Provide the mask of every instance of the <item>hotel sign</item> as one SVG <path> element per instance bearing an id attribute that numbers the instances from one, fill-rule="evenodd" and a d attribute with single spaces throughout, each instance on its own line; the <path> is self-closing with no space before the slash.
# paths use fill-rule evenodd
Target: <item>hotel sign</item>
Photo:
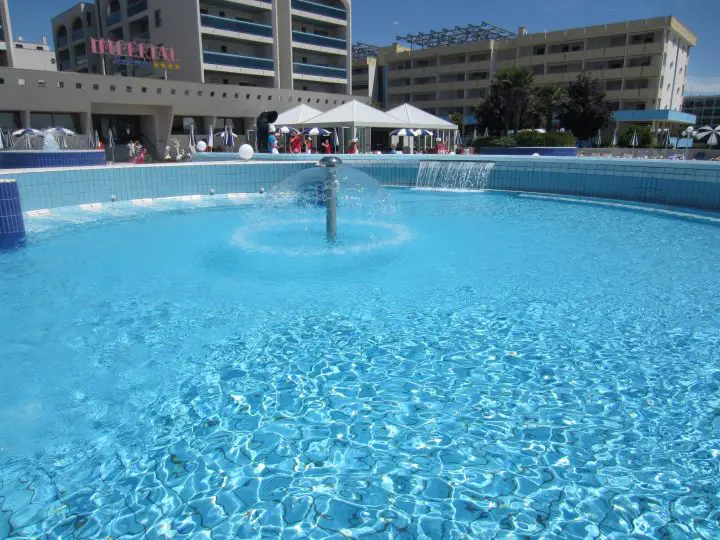
<path id="1" fill-rule="evenodd" d="M 109 55 L 115 56 L 114 63 L 124 65 L 146 66 L 158 69 L 163 69 L 171 71 L 180 69 L 180 65 L 176 60 L 174 48 L 145 43 L 129 42 L 120 40 L 118 41 L 90 38 L 91 50 L 92 54 Z"/>

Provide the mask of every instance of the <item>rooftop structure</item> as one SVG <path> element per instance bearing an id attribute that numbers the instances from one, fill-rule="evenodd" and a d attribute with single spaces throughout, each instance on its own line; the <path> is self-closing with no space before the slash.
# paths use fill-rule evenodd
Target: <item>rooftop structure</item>
<path id="1" fill-rule="evenodd" d="M 412 47 L 417 46 L 421 49 L 489 40 L 515 38 L 517 34 L 483 21 L 478 25 L 471 24 L 464 27 L 457 26 L 451 29 L 443 29 L 439 31 L 432 30 L 426 33 L 410 34 L 403 36 L 397 34 L 396 41 L 407 43 Z"/>

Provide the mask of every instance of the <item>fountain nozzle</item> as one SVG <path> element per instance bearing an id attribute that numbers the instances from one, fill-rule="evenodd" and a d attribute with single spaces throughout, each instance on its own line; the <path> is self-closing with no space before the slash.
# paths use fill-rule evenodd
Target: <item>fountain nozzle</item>
<path id="1" fill-rule="evenodd" d="M 326 168 L 327 172 L 325 187 L 326 215 L 326 232 L 328 242 L 333 243 L 337 240 L 337 194 L 338 184 L 336 168 L 342 165 L 342 160 L 335 156 L 326 156 L 319 161 L 318 166 Z"/>

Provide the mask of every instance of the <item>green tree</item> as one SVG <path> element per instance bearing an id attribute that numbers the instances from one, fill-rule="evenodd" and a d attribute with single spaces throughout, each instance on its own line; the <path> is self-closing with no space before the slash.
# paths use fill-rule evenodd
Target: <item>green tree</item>
<path id="1" fill-rule="evenodd" d="M 653 136 L 649 126 L 637 125 L 631 125 L 622 132 L 618 140 L 618 146 L 624 148 L 632 148 L 632 142 L 633 134 L 637 134 L 637 143 L 636 147 L 643 148 L 648 148 L 652 146 Z"/>
<path id="2" fill-rule="evenodd" d="M 506 108 L 504 99 L 499 94 L 496 87 L 491 86 L 488 95 L 475 109 L 474 114 L 479 123 L 479 126 L 482 131 L 487 130 L 490 134 L 495 135 L 505 132 L 507 129 L 505 118 L 505 112 Z"/>
<path id="3" fill-rule="evenodd" d="M 458 126 L 459 131 L 461 135 L 464 135 L 465 118 L 463 112 L 452 112 L 449 116 L 451 122 Z"/>
<path id="4" fill-rule="evenodd" d="M 579 139 L 588 140 L 607 124 L 610 118 L 610 112 L 608 104 L 605 99 L 605 94 L 598 81 L 583 73 L 578 76 L 577 80 L 569 85 L 567 91 L 567 99 L 559 108 L 559 118 L 562 126 L 569 130 Z"/>
<path id="5" fill-rule="evenodd" d="M 522 127 L 523 116 L 528 114 L 531 111 L 533 98 L 534 75 L 530 70 L 515 68 L 511 68 L 497 73 L 493 82 L 496 87 L 499 94 L 504 100 L 506 104 L 505 114 L 507 126 L 512 126 L 516 133 Z"/>
<path id="6" fill-rule="evenodd" d="M 564 104 L 567 97 L 567 91 L 563 86 L 555 85 L 550 86 L 544 86 L 536 89 L 536 95 L 538 112 L 543 116 L 545 129 L 549 132 L 552 130 L 552 122 L 555 112 Z"/>

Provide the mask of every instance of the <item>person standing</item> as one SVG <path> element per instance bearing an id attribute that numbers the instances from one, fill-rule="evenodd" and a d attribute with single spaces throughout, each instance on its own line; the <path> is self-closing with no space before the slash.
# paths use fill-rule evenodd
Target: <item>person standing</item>
<path id="1" fill-rule="evenodd" d="M 322 144 L 323 153 L 326 154 L 331 154 L 332 152 L 331 145 L 329 139 L 325 139 Z"/>
<path id="2" fill-rule="evenodd" d="M 301 153 L 301 143 L 302 145 L 301 138 L 299 132 L 293 132 L 290 141 L 290 149 L 291 153 L 296 154 Z"/>
<path id="3" fill-rule="evenodd" d="M 312 140 L 308 135 L 305 140 L 306 154 L 310 154 L 314 153 Z"/>
<path id="4" fill-rule="evenodd" d="M 447 150 L 445 146 L 442 141 L 442 139 L 438 137 L 437 139 L 436 137 L 435 153 L 438 154 L 447 154 Z"/>
<path id="5" fill-rule="evenodd" d="M 274 125 L 270 125 L 268 128 L 268 148 L 271 154 L 279 154 L 277 138 L 275 137 L 276 129 Z"/>

